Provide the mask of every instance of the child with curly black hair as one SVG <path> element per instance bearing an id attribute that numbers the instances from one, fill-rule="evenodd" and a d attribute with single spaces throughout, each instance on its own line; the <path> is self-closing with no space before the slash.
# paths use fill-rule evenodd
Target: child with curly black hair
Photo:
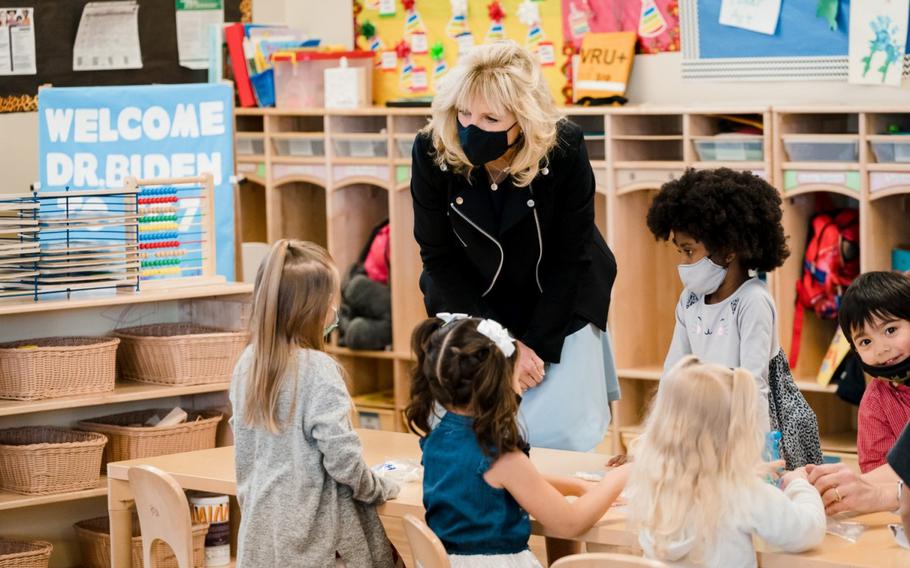
<path id="1" fill-rule="evenodd" d="M 665 364 L 665 372 L 687 355 L 694 354 L 703 361 L 749 370 L 755 378 L 760 394 L 760 407 L 759 425 L 766 431 L 777 430 L 782 433 L 781 450 L 789 469 L 811 463 L 822 463 L 816 416 L 793 381 L 789 366 L 779 341 L 774 300 L 757 273 L 769 272 L 782 265 L 790 254 L 782 224 L 781 200 L 776 190 L 764 180 L 750 173 L 720 168 L 711 170 L 689 170 L 678 179 L 664 184 L 647 213 L 647 225 L 657 239 L 673 241 L 683 259 L 678 269 L 684 289 L 676 309 L 676 326 Z"/>

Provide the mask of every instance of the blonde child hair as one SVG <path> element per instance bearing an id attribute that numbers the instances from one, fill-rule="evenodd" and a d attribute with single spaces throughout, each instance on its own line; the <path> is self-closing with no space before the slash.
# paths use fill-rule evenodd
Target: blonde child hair
<path id="1" fill-rule="evenodd" d="M 634 470 L 628 485 L 630 516 L 653 537 L 655 557 L 666 558 L 670 544 L 695 537 L 697 541 L 688 556 L 690 561 L 701 562 L 714 544 L 713 539 L 725 517 L 739 514 L 736 510 L 743 492 L 762 488 L 763 481 L 756 473 L 763 446 L 757 411 L 757 390 L 754 379 L 748 371 L 701 363 L 697 357 L 689 356 L 680 361 L 663 379 L 646 421 L 644 433 L 636 444 Z"/>
<path id="2" fill-rule="evenodd" d="M 299 347 L 321 351 L 324 347 L 324 321 L 339 288 L 339 275 L 333 261 L 325 249 L 311 242 L 283 239 L 277 242 L 262 263 L 257 273 L 252 313 L 252 345 L 257 356 L 253 359 L 247 392 L 244 420 L 251 425 L 264 427 L 274 433 L 281 429 L 277 403 L 283 380 L 288 376 L 289 365 L 294 364 L 293 351 Z"/>
<path id="3" fill-rule="evenodd" d="M 557 142 L 557 124 L 561 118 L 535 55 L 512 41 L 500 41 L 474 47 L 463 56 L 455 67 L 440 80 L 432 105 L 432 115 L 429 125 L 423 130 L 431 135 L 437 165 L 450 167 L 470 179 L 472 165 L 463 151 L 459 139 L 457 124 L 457 110 L 468 108 L 474 99 L 484 100 L 495 113 L 502 114 L 507 111 L 515 115 L 522 134 L 510 165 L 514 184 L 519 187 L 527 186 L 537 175 L 549 151 Z"/>

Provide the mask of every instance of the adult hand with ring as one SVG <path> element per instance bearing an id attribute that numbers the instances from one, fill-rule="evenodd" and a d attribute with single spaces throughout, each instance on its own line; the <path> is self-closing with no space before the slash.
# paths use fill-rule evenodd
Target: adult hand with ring
<path id="1" fill-rule="evenodd" d="M 529 347 L 520 341 L 516 341 L 519 353 L 515 368 L 518 381 L 523 391 L 537 386 L 543 380 L 545 371 L 543 360 Z"/>
<path id="2" fill-rule="evenodd" d="M 820 493 L 828 516 L 847 511 L 851 511 L 859 514 L 875 512 L 885 510 L 882 506 L 883 498 L 879 487 L 871 483 L 842 463 L 819 465 L 807 465 L 806 470 L 810 481 Z"/>

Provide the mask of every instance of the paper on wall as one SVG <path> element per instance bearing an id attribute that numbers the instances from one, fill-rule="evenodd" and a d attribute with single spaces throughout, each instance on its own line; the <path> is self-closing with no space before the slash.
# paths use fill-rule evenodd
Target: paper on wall
<path id="1" fill-rule="evenodd" d="M 910 0 L 864 0 L 860 2 L 852 2 L 850 8 L 849 39 L 849 56 L 848 79 L 849 83 L 900 86 L 901 82 L 906 41 Z"/>
<path id="2" fill-rule="evenodd" d="M 138 26 L 138 3 L 134 0 L 105 2 L 90 2 L 84 7 L 80 21 L 73 51 L 73 71 L 125 69 L 140 69 L 142 65 Z"/>
<path id="3" fill-rule="evenodd" d="M 37 73 L 36 65 L 34 8 L 0 8 L 0 75 L 33 75 Z"/>
<path id="4" fill-rule="evenodd" d="M 722 0 L 719 20 L 720 24 L 744 29 L 773 36 L 778 23 L 781 5 L 781 0 Z"/>
<path id="5" fill-rule="evenodd" d="M 178 50 L 180 65 L 192 69 L 206 69 L 209 65 L 208 38 L 209 39 L 209 26 L 223 24 L 224 20 L 223 0 L 176 0 L 176 17 Z"/>

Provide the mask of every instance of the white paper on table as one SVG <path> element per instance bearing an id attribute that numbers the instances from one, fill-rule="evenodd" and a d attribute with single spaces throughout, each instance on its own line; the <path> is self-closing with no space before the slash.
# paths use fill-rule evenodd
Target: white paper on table
<path id="1" fill-rule="evenodd" d="M 849 83 L 900 86 L 901 81 L 910 7 L 910 0 L 863 0 L 859 2 L 851 2 L 849 32 L 849 56 L 848 79 Z"/>
<path id="2" fill-rule="evenodd" d="M 37 75 L 36 60 L 34 8 L 0 8 L 0 75 Z"/>
<path id="3" fill-rule="evenodd" d="M 720 24 L 744 29 L 773 36 L 778 23 L 781 5 L 781 0 L 722 0 L 719 19 Z"/>
<path id="4" fill-rule="evenodd" d="M 73 71 L 124 69 L 140 69 L 142 65 L 138 26 L 138 3 L 134 0 L 122 0 L 107 2 L 90 2 L 85 5 L 80 21 L 73 51 Z"/>
<path id="5" fill-rule="evenodd" d="M 209 51 L 208 47 L 209 31 L 209 26 L 224 24 L 223 0 L 176 0 L 176 17 L 178 50 L 180 65 L 192 69 L 205 69 L 209 67 Z"/>

